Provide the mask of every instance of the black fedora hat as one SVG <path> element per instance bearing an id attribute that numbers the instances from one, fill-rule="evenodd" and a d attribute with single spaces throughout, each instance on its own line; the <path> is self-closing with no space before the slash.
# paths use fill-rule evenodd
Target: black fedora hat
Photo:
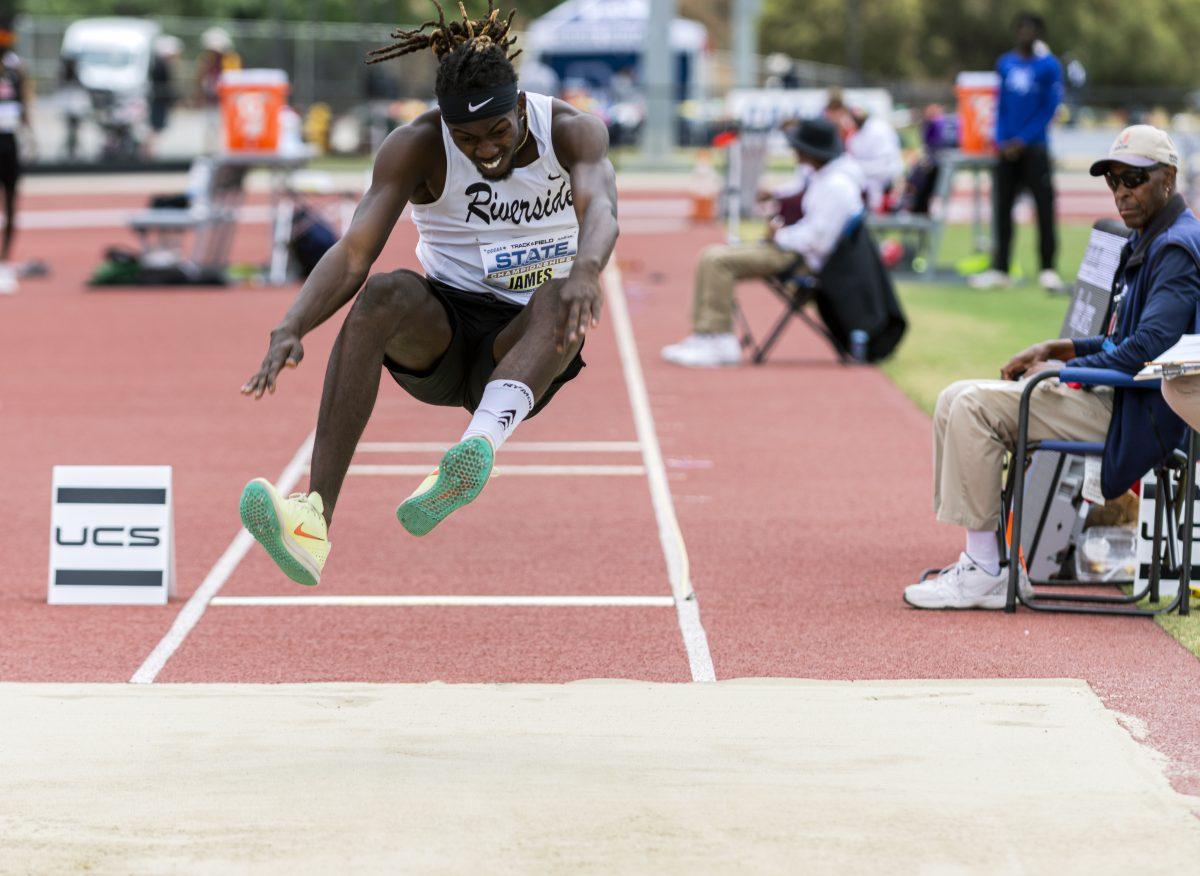
<path id="1" fill-rule="evenodd" d="M 843 153 L 843 145 L 836 126 L 826 118 L 817 117 L 802 120 L 790 130 L 788 137 L 789 141 L 794 150 L 822 161 L 830 161 Z"/>

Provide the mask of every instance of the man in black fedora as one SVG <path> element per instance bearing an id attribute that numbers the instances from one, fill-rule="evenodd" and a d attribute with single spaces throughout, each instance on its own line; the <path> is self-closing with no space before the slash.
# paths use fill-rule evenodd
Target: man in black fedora
<path id="1" fill-rule="evenodd" d="M 788 135 L 797 157 L 799 182 L 788 191 L 775 191 L 776 197 L 800 195 L 801 218 L 788 225 L 778 216 L 770 222 L 766 239 L 760 242 L 710 246 L 703 252 L 696 274 L 693 314 L 693 333 L 682 341 L 664 348 L 661 356 L 671 363 L 689 367 L 713 367 L 738 364 L 741 359 L 741 346 L 733 330 L 734 291 L 737 281 L 773 276 L 792 269 L 819 272 L 834 249 L 851 219 L 864 210 L 862 173 L 853 158 L 843 154 L 842 141 L 833 123 L 823 118 L 801 120 Z"/>

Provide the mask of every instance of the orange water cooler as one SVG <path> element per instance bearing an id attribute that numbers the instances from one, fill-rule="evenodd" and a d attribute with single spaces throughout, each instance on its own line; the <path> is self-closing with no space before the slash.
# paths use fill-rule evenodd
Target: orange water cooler
<path id="1" fill-rule="evenodd" d="M 962 72 L 956 77 L 955 90 L 958 105 L 960 148 L 965 154 L 987 154 L 993 150 L 998 93 L 1000 82 L 998 74 L 992 71 Z"/>
<path id="2" fill-rule="evenodd" d="M 222 122 L 224 151 L 231 153 L 275 152 L 280 146 L 280 115 L 287 102 L 290 89 L 286 71 L 272 69 L 227 70 L 222 74 L 218 89 Z"/>

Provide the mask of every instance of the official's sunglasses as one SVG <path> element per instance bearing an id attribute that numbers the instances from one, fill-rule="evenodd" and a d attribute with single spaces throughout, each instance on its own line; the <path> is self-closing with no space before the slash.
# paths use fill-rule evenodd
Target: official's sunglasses
<path id="1" fill-rule="evenodd" d="M 1104 174 L 1109 189 L 1115 192 L 1119 185 L 1124 185 L 1125 189 L 1133 190 L 1143 185 L 1150 180 L 1150 171 L 1162 165 L 1156 164 L 1146 168 L 1134 168 L 1118 173 L 1110 171 Z"/>

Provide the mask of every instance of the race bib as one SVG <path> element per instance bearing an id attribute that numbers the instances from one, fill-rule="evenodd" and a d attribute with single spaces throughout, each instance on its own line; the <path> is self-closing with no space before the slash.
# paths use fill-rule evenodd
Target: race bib
<path id="1" fill-rule="evenodd" d="M 488 285 L 507 293 L 532 292 L 550 279 L 567 277 L 576 254 L 578 231 L 573 229 L 567 232 L 504 242 L 480 247 L 485 281 Z"/>

